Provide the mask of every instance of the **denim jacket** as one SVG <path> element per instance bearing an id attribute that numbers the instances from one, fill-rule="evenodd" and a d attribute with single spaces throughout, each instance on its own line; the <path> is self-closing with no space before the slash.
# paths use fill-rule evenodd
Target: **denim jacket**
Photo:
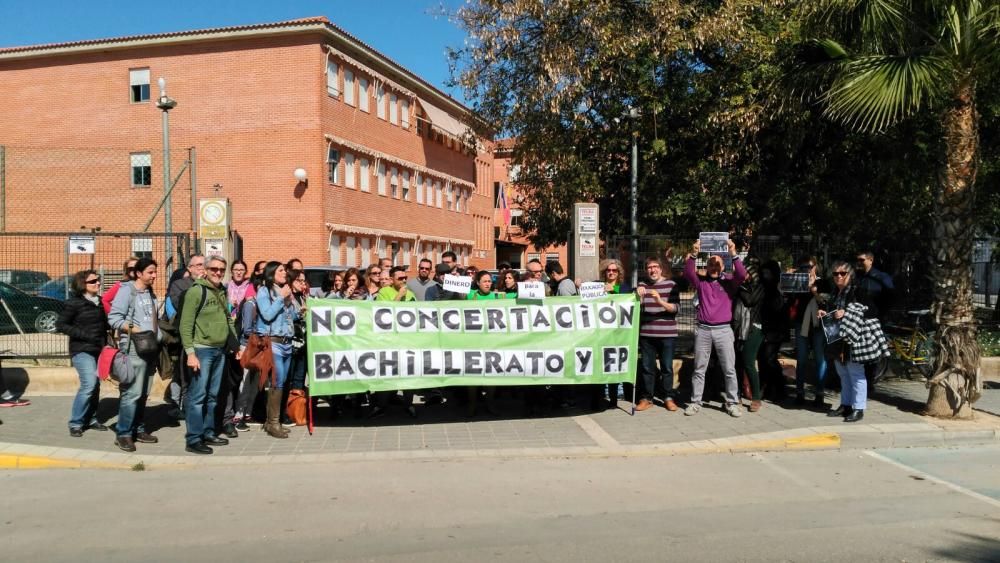
<path id="1" fill-rule="evenodd" d="M 291 338 L 294 334 L 293 323 L 301 317 L 296 302 L 292 300 L 286 304 L 285 300 L 271 288 L 262 288 L 257 292 L 256 299 L 258 312 L 257 313 L 256 332 L 261 335 L 279 336 Z"/>

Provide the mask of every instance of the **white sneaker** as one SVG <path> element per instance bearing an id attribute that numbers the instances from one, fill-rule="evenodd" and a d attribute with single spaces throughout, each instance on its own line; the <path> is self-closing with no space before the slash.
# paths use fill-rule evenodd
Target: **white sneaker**
<path id="1" fill-rule="evenodd" d="M 685 407 L 683 412 L 685 416 L 693 416 L 700 412 L 702 406 L 698 403 L 690 403 Z"/>
<path id="2" fill-rule="evenodd" d="M 738 403 L 730 403 L 725 406 L 726 413 L 732 417 L 737 418 L 742 416 L 742 406 Z"/>

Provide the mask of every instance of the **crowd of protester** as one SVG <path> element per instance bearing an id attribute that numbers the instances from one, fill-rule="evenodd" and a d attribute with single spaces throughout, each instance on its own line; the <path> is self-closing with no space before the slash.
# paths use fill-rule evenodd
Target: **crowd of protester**
<path id="1" fill-rule="evenodd" d="M 419 260 L 415 276 L 385 257 L 364 269 L 331 270 L 317 287 L 311 287 L 301 261 L 258 261 L 250 271 L 244 261 L 194 255 L 171 278 L 162 301 L 153 293 L 158 264 L 147 258 L 126 260 L 122 279 L 100 295 L 101 279 L 94 270 L 78 271 L 57 328 L 69 336 L 69 352 L 80 381 L 68 423 L 70 435 L 78 437 L 88 430 L 111 430 L 96 418 L 100 385 L 109 372 L 117 381 L 120 397 L 114 444 L 127 453 L 159 440 L 145 425 L 146 404 L 157 371 L 170 382 L 165 395 L 168 416 L 186 424 L 186 451 L 205 455 L 243 433 L 258 427 L 276 439 L 288 438 L 290 427 L 304 424 L 309 399 L 306 387 L 307 358 L 304 320 L 308 298 L 389 301 L 484 300 L 517 298 L 519 282 L 547 280 L 546 295 L 574 296 L 582 280 L 573 280 L 558 262 L 529 261 L 523 272 L 501 263 L 498 273 L 461 266 L 450 250 L 437 265 L 425 257 Z M 623 264 L 614 258 L 599 262 L 599 280 L 608 294 L 635 294 L 640 308 L 639 351 L 634 389 L 631 384 L 503 387 L 502 392 L 520 396 L 529 416 L 575 406 L 578 395 L 585 394 L 593 411 L 615 408 L 619 399 L 634 392 L 636 412 L 657 407 L 691 416 L 700 412 L 713 371 L 721 376 L 722 409 L 733 417 L 759 412 L 766 398 L 775 404 L 786 402 L 786 386 L 778 350 L 792 333 L 797 357 L 794 406 L 809 406 L 850 422 L 862 419 L 866 404 L 866 367 L 881 350 L 860 349 L 856 342 L 878 332 L 879 301 L 893 291 L 891 278 L 872 267 L 871 252 L 860 253 L 856 269 L 842 261 L 832 263 L 828 279 L 814 257 L 801 257 L 791 271 L 808 275 L 808 289 L 790 293 L 778 287 L 783 268 L 776 262 L 740 257 L 733 242 L 728 240 L 728 256 L 712 255 L 698 268 L 699 242 L 683 260 L 682 276 L 675 280 L 670 259 L 647 258 L 637 287 L 631 288 Z M 416 394 L 424 405 L 457 402 L 471 418 L 480 413 L 497 414 L 497 387 L 483 386 L 326 397 L 329 416 L 381 417 L 395 404 L 416 419 Z M 693 375 L 679 384 L 674 369 L 682 286 L 694 291 L 695 318 Z M 830 365 L 842 381 L 841 405 L 829 411 L 824 394 Z M 448 274 L 470 276 L 473 289 L 466 295 L 444 289 L 443 279 Z M 829 341 L 824 326 L 831 324 L 856 337 Z M 806 379 L 813 379 L 812 402 L 806 402 Z M 123 376 L 110 365 L 117 358 L 125 367 Z"/>

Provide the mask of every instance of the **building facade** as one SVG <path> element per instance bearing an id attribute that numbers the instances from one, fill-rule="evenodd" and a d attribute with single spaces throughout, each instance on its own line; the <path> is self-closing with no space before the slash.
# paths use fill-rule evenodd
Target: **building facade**
<path id="1" fill-rule="evenodd" d="M 104 231 L 137 232 L 151 220 L 155 231 L 165 230 L 163 213 L 153 214 L 164 194 L 162 129 L 157 78 L 165 77 L 169 96 L 178 103 L 169 113 L 171 177 L 187 174 L 172 190 L 170 232 L 196 232 L 192 195 L 230 199 L 233 228 L 241 240 L 245 260 L 301 258 L 305 263 L 362 267 L 384 255 L 412 267 L 421 256 L 439 260 L 442 252 L 453 249 L 461 262 L 493 268 L 493 154 L 489 134 L 465 106 L 322 17 L 287 22 L 15 48 L 0 49 L 0 143 L 4 154 L 3 231 L 73 230 L 99 225 Z M 302 168 L 308 179 L 299 182 L 293 171 Z"/>
<path id="2" fill-rule="evenodd" d="M 517 167 L 513 163 L 514 139 L 504 139 L 496 142 L 494 146 L 493 173 L 494 184 L 493 191 L 494 211 L 493 215 L 497 264 L 507 262 L 514 268 L 524 269 L 527 262 L 537 259 L 544 263 L 548 261 L 557 261 L 565 267 L 569 265 L 566 244 L 537 247 L 532 244 L 529 238 L 530 233 L 522 227 L 523 212 L 518 205 L 522 195 L 517 186 Z M 506 212 L 504 206 L 509 208 Z"/>

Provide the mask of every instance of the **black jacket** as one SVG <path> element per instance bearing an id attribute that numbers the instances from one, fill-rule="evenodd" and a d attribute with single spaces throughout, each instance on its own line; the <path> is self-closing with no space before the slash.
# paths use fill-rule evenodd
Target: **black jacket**
<path id="1" fill-rule="evenodd" d="M 107 341 L 107 333 L 108 329 L 107 316 L 100 302 L 95 304 L 80 296 L 74 296 L 65 302 L 57 324 L 57 330 L 69 336 L 69 353 L 73 355 L 82 352 L 99 354 Z"/>

